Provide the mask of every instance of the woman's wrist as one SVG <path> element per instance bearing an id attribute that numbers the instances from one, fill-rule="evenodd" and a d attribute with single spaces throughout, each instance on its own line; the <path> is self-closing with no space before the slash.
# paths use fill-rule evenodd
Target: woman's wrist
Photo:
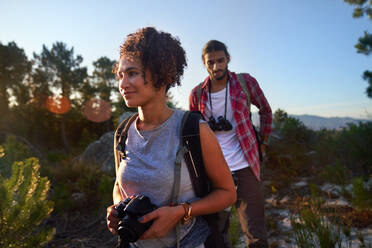
<path id="1" fill-rule="evenodd" d="M 183 207 L 184 213 L 182 220 L 181 218 L 181 223 L 185 225 L 189 223 L 190 222 L 192 217 L 191 215 L 192 211 L 192 207 L 191 203 L 187 202 L 183 202 L 185 203 L 181 203 L 179 204 Z"/>

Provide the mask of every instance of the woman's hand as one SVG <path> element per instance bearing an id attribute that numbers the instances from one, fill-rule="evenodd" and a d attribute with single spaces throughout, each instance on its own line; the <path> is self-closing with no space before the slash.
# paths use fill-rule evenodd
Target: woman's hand
<path id="1" fill-rule="evenodd" d="M 114 205 L 107 207 L 107 214 L 106 218 L 107 226 L 110 232 L 114 234 L 115 235 L 117 235 L 117 232 L 118 224 L 120 220 L 121 219 L 117 218 L 118 214 L 117 210 L 114 209 L 115 205 Z"/>
<path id="2" fill-rule="evenodd" d="M 165 237 L 168 232 L 181 220 L 184 215 L 184 210 L 182 206 L 178 205 L 179 206 L 171 207 L 167 206 L 159 208 L 143 216 L 138 220 L 142 223 L 146 223 L 152 220 L 154 221 L 150 227 L 139 239 L 147 239 L 160 238 Z"/>

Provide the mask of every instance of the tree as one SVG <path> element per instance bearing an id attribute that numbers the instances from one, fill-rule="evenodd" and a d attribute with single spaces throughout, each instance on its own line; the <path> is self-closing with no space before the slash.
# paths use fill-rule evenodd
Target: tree
<path id="1" fill-rule="evenodd" d="M 349 5 L 354 5 L 356 6 L 353 13 L 353 17 L 356 18 L 360 18 L 364 16 L 365 15 L 367 15 L 372 22 L 372 1 L 370 0 L 344 0 L 344 2 L 351 4 Z M 357 53 L 361 53 L 368 56 L 372 51 L 372 34 L 366 31 L 365 30 L 364 35 L 364 36 L 359 38 L 359 42 L 355 45 L 356 50 L 357 48 Z M 368 86 L 366 90 L 366 93 L 368 97 L 372 98 L 372 71 L 366 70 L 363 74 L 362 78 L 368 82 Z"/>
<path id="2" fill-rule="evenodd" d="M 80 107 L 81 102 L 79 98 L 82 88 L 87 78 L 87 68 L 81 66 L 83 59 L 80 55 L 74 56 L 74 48 L 68 49 L 66 44 L 62 42 L 55 42 L 50 50 L 44 45 L 43 46 L 40 56 L 34 53 L 35 61 L 38 65 L 39 74 L 45 77 L 50 86 L 59 91 L 60 91 L 63 98 L 67 99 L 68 103 L 71 103 L 72 107 Z M 69 153 L 69 146 L 66 133 L 65 115 L 60 115 L 60 128 L 62 141 L 66 152 Z"/>
<path id="3" fill-rule="evenodd" d="M 54 202 L 47 200 L 50 185 L 50 181 L 45 177 L 41 178 L 39 172 L 40 164 L 36 158 L 30 158 L 23 161 L 14 162 L 12 166 L 12 174 L 10 178 L 5 178 L 0 174 L 0 247 L 39 247 L 52 239 L 55 233 L 55 228 L 46 228 L 39 225 L 49 216 L 53 209 Z M 7 155 L 0 146 L 0 158 Z"/>
<path id="4" fill-rule="evenodd" d="M 50 50 L 44 45 L 42 51 L 40 55 L 34 54 L 35 59 L 38 64 L 38 68 L 42 71 L 48 76 L 49 82 L 51 86 L 61 91 L 62 96 L 66 97 L 69 101 L 76 92 L 80 90 L 84 82 L 87 77 L 87 67 L 80 67 L 83 60 L 82 56 L 78 55 L 75 58 L 74 52 L 74 48 L 68 49 L 66 44 L 62 42 L 55 42 Z"/>
<path id="5" fill-rule="evenodd" d="M 9 42 L 8 45 L 3 45 L 0 41 L 0 112 L 2 116 L 7 116 L 9 109 L 9 99 L 11 91 L 15 92 L 15 97 L 21 98 L 23 100 L 28 97 L 24 95 L 27 91 L 24 89 L 22 84 L 26 74 L 30 71 L 31 67 L 31 62 L 27 58 L 23 49 L 19 48 L 15 42 Z M 23 97 L 19 94 L 16 93 L 23 93 Z M 21 100 L 20 98 L 15 100 Z"/>
<path id="6" fill-rule="evenodd" d="M 118 98 L 119 97 L 117 83 L 115 76 L 113 72 L 113 67 L 116 63 L 117 62 L 106 57 L 100 57 L 100 58 L 93 62 L 93 64 L 95 68 L 93 72 L 92 78 L 95 86 L 96 86 L 97 91 L 100 98 L 101 99 L 106 101 L 109 102 L 111 97 L 115 94 Z"/>
<path id="7" fill-rule="evenodd" d="M 273 121 L 276 129 L 279 129 L 283 126 L 284 122 L 288 119 L 288 113 L 283 110 L 279 108 L 275 111 Z"/>

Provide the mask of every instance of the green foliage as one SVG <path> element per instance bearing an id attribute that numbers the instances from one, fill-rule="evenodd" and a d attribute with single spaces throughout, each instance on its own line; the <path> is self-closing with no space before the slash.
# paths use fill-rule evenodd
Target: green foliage
<path id="1" fill-rule="evenodd" d="M 0 112 L 3 116 L 7 116 L 9 108 L 9 97 L 14 96 L 19 101 L 25 102 L 29 98 L 22 82 L 26 75 L 31 69 L 31 62 L 27 58 L 23 49 L 19 48 L 15 42 L 9 42 L 8 45 L 3 45 L 0 41 Z M 1 118 L 1 122 L 6 121 L 6 118 Z M 0 129 L 4 123 L 0 123 Z"/>
<path id="2" fill-rule="evenodd" d="M 177 102 L 175 100 L 173 95 L 169 92 L 167 94 L 167 100 L 166 102 L 167 106 L 174 109 L 177 108 Z"/>
<path id="3" fill-rule="evenodd" d="M 335 184 L 342 185 L 346 185 L 350 177 L 349 173 L 347 171 L 347 167 L 339 163 L 334 164 L 325 166 L 324 171 L 322 171 L 322 176 L 325 182 L 333 183 Z"/>
<path id="4" fill-rule="evenodd" d="M 371 185 L 365 185 L 365 184 L 362 178 L 354 178 L 353 181 L 353 192 L 352 201 L 353 207 L 354 207 L 359 210 L 363 210 L 372 208 L 372 189 Z"/>
<path id="5" fill-rule="evenodd" d="M 274 114 L 273 118 L 274 128 L 276 129 L 280 129 L 287 119 L 288 118 L 288 114 L 283 110 L 281 109 L 277 109 Z"/>
<path id="6" fill-rule="evenodd" d="M 92 63 L 95 68 L 93 72 L 92 78 L 95 86 L 95 90 L 99 95 L 100 99 L 107 101 L 111 101 L 112 97 L 119 98 L 121 97 L 117 88 L 117 83 L 113 69 L 117 62 L 106 57 L 101 57 Z"/>
<path id="7" fill-rule="evenodd" d="M 230 220 L 229 231 L 228 229 L 229 236 L 229 240 L 232 247 L 233 247 L 238 244 L 239 244 L 239 241 L 242 234 L 242 232 L 239 219 L 237 213 L 235 206 L 232 206 Z"/>
<path id="8" fill-rule="evenodd" d="M 371 20 L 372 20 L 372 2 L 368 0 L 344 0 L 344 2 L 348 3 L 351 5 L 356 5 L 356 6 L 353 13 L 353 17 L 355 18 L 359 18 L 364 16 L 364 14 L 368 15 Z"/>
<path id="9" fill-rule="evenodd" d="M 344 0 L 344 2 L 346 2 L 350 4 L 350 5 L 354 5 L 356 6 L 353 13 L 353 17 L 355 18 L 359 18 L 365 16 L 363 15 L 367 15 L 372 22 L 372 1 L 364 0 Z M 358 53 L 361 53 L 368 56 L 372 51 L 372 34 L 365 31 L 364 36 L 359 38 L 359 42 L 355 45 L 355 49 L 356 48 Z M 368 82 L 368 86 L 366 90 L 367 96 L 371 98 L 372 98 L 372 72 L 367 70 L 368 71 L 365 71 L 362 78 Z"/>
<path id="10" fill-rule="evenodd" d="M 311 195 L 313 198 L 319 198 L 321 194 L 321 190 L 317 184 L 311 184 L 308 186 L 310 187 Z"/>
<path id="11" fill-rule="evenodd" d="M 361 122 L 357 124 L 351 124 L 339 131 L 327 131 L 325 130 L 318 132 L 316 149 L 317 153 L 318 164 L 322 166 L 325 164 L 331 164 L 332 167 L 329 166 L 325 167 L 325 174 L 328 174 L 327 178 L 336 183 L 345 179 L 344 183 L 353 176 L 368 175 L 372 173 L 372 154 L 370 151 L 370 147 L 372 147 L 372 122 Z M 334 176 L 336 172 L 336 178 Z"/>
<path id="12" fill-rule="evenodd" d="M 274 133 L 279 137 L 275 139 L 271 139 L 267 153 L 269 161 L 267 165 L 268 168 L 279 171 L 281 176 L 279 181 L 284 184 L 292 181 L 294 177 L 308 172 L 305 170 L 311 163 L 311 157 L 308 153 L 313 150 L 316 135 L 313 131 L 305 127 L 303 123 L 297 119 L 292 117 L 288 117 L 284 111 L 280 112 L 277 111 L 277 125 L 275 125 Z"/>
<path id="13" fill-rule="evenodd" d="M 81 211 L 85 212 L 98 210 L 101 206 L 107 206 L 112 200 L 112 191 L 114 182 L 114 178 L 104 173 L 97 167 L 91 164 L 75 164 L 70 161 L 66 161 L 58 165 L 51 173 L 54 190 L 52 196 L 52 200 L 55 201 L 55 208 L 57 213 L 76 211 Z"/>
<path id="14" fill-rule="evenodd" d="M 350 248 L 351 242 L 351 237 L 346 234 L 350 233 L 350 229 L 345 226 L 341 226 L 331 222 L 328 219 L 321 211 L 321 202 L 320 198 L 314 198 L 310 200 L 309 205 L 299 209 L 298 219 L 292 214 L 290 219 L 296 244 L 301 248 L 311 248 L 316 247 L 325 248 L 342 247 L 342 241 L 346 241 Z"/>
<path id="15" fill-rule="evenodd" d="M 60 151 L 56 150 L 52 150 L 47 152 L 47 158 L 48 162 L 49 162 L 53 164 L 55 163 L 62 162 L 67 159 L 67 155 L 64 153 Z"/>
<path id="16" fill-rule="evenodd" d="M 84 128 L 80 138 L 79 141 L 79 147 L 80 147 L 84 149 L 91 143 L 99 139 L 98 135 L 90 133 L 88 129 L 86 128 Z"/>
<path id="17" fill-rule="evenodd" d="M 39 162 L 36 158 L 29 158 L 23 161 L 13 163 L 12 168 L 12 174 L 10 178 L 6 179 L 0 175 L 0 229 L 0 247 L 39 247 L 53 238 L 55 230 L 51 228 L 46 228 L 41 226 L 42 221 L 49 216 L 53 209 L 53 202 L 47 199 L 50 183 L 46 177 L 41 178 L 39 172 L 40 167 Z"/>
<path id="18" fill-rule="evenodd" d="M 48 49 L 44 44 L 40 55 L 34 54 L 35 59 L 38 65 L 39 65 L 38 69 L 45 72 L 49 79 L 51 85 L 57 89 L 61 90 L 63 96 L 68 98 L 70 100 L 75 89 L 80 89 L 84 82 L 87 76 L 87 67 L 79 67 L 84 59 L 79 55 L 75 56 L 74 52 L 74 48 L 69 49 L 65 43 L 61 42 L 57 42 L 53 44 L 51 49 Z"/>
<path id="19" fill-rule="evenodd" d="M 10 176 L 12 164 L 15 161 L 20 161 L 32 156 L 33 155 L 27 146 L 17 141 L 16 137 L 11 135 L 8 135 L 6 141 L 2 144 L 3 150 L 4 155 L 2 159 L 0 159 L 0 173 L 3 177 L 7 178 Z"/>

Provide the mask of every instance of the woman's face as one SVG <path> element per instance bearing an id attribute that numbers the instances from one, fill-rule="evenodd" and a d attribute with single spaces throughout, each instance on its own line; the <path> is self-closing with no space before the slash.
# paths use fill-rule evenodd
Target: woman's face
<path id="1" fill-rule="evenodd" d="M 146 71 L 146 83 L 144 76 L 144 70 L 141 62 L 138 58 L 134 58 L 122 57 L 120 60 L 117 72 L 117 76 L 119 80 L 119 90 L 124 99 L 127 106 L 130 107 L 134 107 L 145 106 L 159 94 L 159 90 L 154 87 L 151 78 L 151 74 L 149 70 Z"/>

